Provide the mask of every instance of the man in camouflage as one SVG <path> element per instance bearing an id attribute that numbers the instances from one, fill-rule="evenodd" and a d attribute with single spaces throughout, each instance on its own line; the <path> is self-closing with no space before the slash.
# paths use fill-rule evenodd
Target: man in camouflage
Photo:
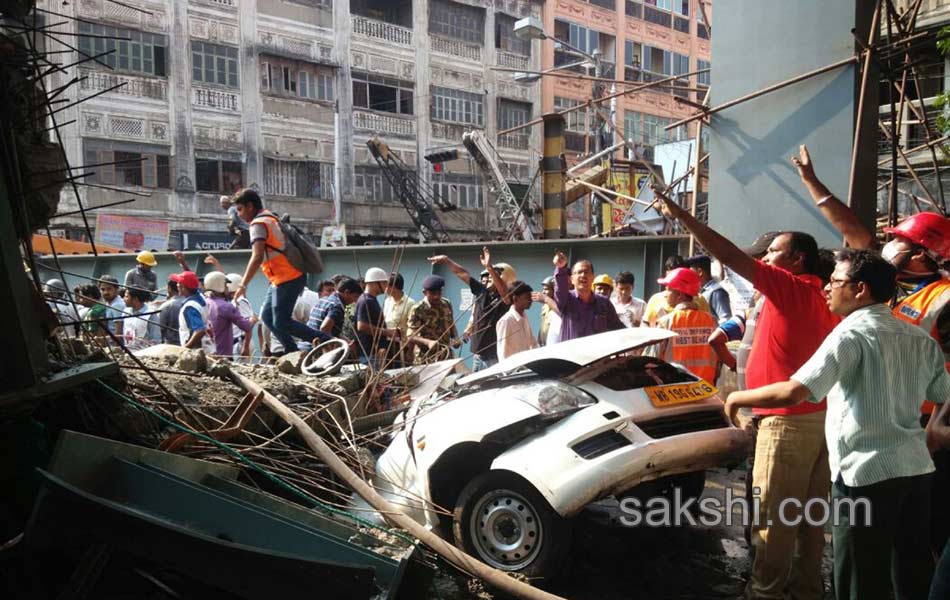
<path id="1" fill-rule="evenodd" d="M 457 348 L 461 345 L 454 322 L 453 310 L 450 301 L 441 297 L 445 282 L 441 276 L 431 275 L 424 279 L 422 284 L 424 298 L 415 304 L 410 310 L 408 318 L 409 336 L 416 346 L 415 360 L 417 364 L 423 364 L 451 357 L 451 348 Z"/>

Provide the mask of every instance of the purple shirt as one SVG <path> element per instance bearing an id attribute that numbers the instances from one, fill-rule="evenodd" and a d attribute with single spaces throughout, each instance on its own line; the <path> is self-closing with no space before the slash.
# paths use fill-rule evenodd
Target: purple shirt
<path id="1" fill-rule="evenodd" d="M 227 356 L 234 354 L 234 342 L 232 325 L 235 325 L 246 333 L 252 329 L 253 325 L 249 320 L 242 316 L 237 308 L 223 297 L 216 296 L 209 299 L 209 319 L 212 329 L 216 355 Z"/>
<path id="2" fill-rule="evenodd" d="M 626 328 L 617 315 L 614 307 L 608 298 L 593 294 L 591 302 L 583 302 L 578 296 L 576 291 L 570 289 L 569 277 L 571 272 L 565 267 L 555 269 L 554 296 L 555 301 L 561 314 L 562 321 L 560 333 L 560 340 L 565 341 L 608 331 Z"/>

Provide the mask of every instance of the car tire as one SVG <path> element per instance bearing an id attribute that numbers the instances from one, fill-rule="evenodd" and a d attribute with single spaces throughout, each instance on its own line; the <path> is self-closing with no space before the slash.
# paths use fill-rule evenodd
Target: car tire
<path id="1" fill-rule="evenodd" d="M 559 571 L 569 551 L 572 534 L 571 522 L 558 514 L 533 486 L 520 476 L 507 471 L 490 471 L 477 476 L 463 488 L 456 503 L 452 530 L 455 544 L 486 564 L 504 571 L 519 573 L 531 579 L 552 579 Z"/>

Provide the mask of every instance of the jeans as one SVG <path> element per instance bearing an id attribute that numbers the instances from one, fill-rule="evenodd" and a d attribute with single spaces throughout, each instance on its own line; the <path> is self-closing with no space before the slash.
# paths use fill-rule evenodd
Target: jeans
<path id="1" fill-rule="evenodd" d="M 929 596 L 929 600 L 944 600 L 950 597 L 950 545 L 945 545 L 941 558 L 937 565 L 935 574 L 932 581 Z"/>
<path id="2" fill-rule="evenodd" d="M 477 354 L 473 354 L 473 372 L 477 372 L 488 368 L 497 364 L 498 360 L 497 358 L 491 358 L 485 359 Z"/>
<path id="3" fill-rule="evenodd" d="M 832 489 L 832 500 L 838 503 L 839 521 L 833 528 L 835 587 L 839 600 L 915 600 L 927 598 L 933 572 L 933 560 L 929 549 L 930 493 L 933 475 L 926 474 L 885 480 L 868 486 L 852 487 L 845 485 L 839 476 Z M 870 526 L 865 525 L 866 510 L 863 505 L 857 505 L 852 516 L 850 507 L 841 503 L 842 499 L 855 499 L 866 498 L 870 506 Z"/>
<path id="4" fill-rule="evenodd" d="M 295 279 L 276 286 L 270 285 L 262 309 L 261 319 L 283 346 L 285 353 L 294 352 L 297 347 L 294 337 L 310 342 L 318 337 L 322 342 L 330 338 L 325 334 L 293 319 L 292 315 L 295 304 L 306 284 L 306 274 Z"/>

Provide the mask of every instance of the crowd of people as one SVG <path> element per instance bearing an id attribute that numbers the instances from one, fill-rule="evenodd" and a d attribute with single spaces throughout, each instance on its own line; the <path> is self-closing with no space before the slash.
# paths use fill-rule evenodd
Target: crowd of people
<path id="1" fill-rule="evenodd" d="M 482 269 L 477 277 L 446 255 L 431 256 L 428 262 L 460 280 L 471 291 L 472 309 L 460 333 L 453 304 L 443 295 L 446 279 L 435 274 L 424 277 L 418 290 L 407 290 L 404 275 L 374 266 L 355 276 L 337 275 L 308 290 L 306 276 L 289 262 L 278 221 L 253 190 L 243 190 L 221 205 L 244 224 L 252 254 L 244 273 L 224 273 L 214 256 L 204 259 L 214 269 L 201 281 L 178 254 L 182 270 L 168 278 L 165 299 L 156 299 L 155 256 L 143 251 L 121 285 L 109 274 L 73 291 L 84 309 L 73 315 L 61 280 L 48 281 L 49 300 L 63 322 L 129 344 L 158 342 L 173 343 L 236 359 L 248 358 L 255 324 L 263 356 L 277 356 L 337 338 L 345 339 L 359 360 L 377 369 L 448 359 L 467 340 L 475 370 L 486 369 L 519 352 L 613 330 L 650 326 L 678 333 L 651 350 L 657 357 L 679 364 L 713 384 L 724 368 L 735 372 L 738 390 L 727 397 L 724 411 L 735 421 L 741 409 L 752 409 L 751 429 L 755 437 L 747 488 L 763 513 L 749 531 L 754 557 L 747 598 L 823 598 L 821 562 L 825 548 L 824 527 L 788 518 L 790 498 L 803 508 L 813 499 L 869 498 L 874 512 L 868 527 L 857 514 L 833 523 L 834 583 L 838 598 L 950 598 L 950 521 L 941 509 L 950 495 L 950 420 L 946 400 L 950 394 L 950 281 L 945 270 L 950 254 L 950 220 L 934 213 L 918 213 L 886 231 L 894 238 L 877 252 L 875 235 L 819 181 L 806 148 L 793 161 L 818 210 L 842 233 L 848 247 L 838 252 L 820 248 L 811 234 L 795 231 L 765 232 L 748 248 L 740 248 L 654 189 L 663 213 L 688 230 L 707 253 L 687 258 L 668 257 L 660 283 L 665 289 L 645 301 L 633 296 L 633 273 L 600 274 L 586 257 L 571 264 L 562 252 L 553 256 L 553 272 L 536 291 L 508 264 L 494 262 L 487 247 L 478 256 Z M 256 317 L 244 293 L 259 270 L 271 283 Z M 534 302 L 541 305 L 540 327 L 535 332 L 526 314 Z"/>

